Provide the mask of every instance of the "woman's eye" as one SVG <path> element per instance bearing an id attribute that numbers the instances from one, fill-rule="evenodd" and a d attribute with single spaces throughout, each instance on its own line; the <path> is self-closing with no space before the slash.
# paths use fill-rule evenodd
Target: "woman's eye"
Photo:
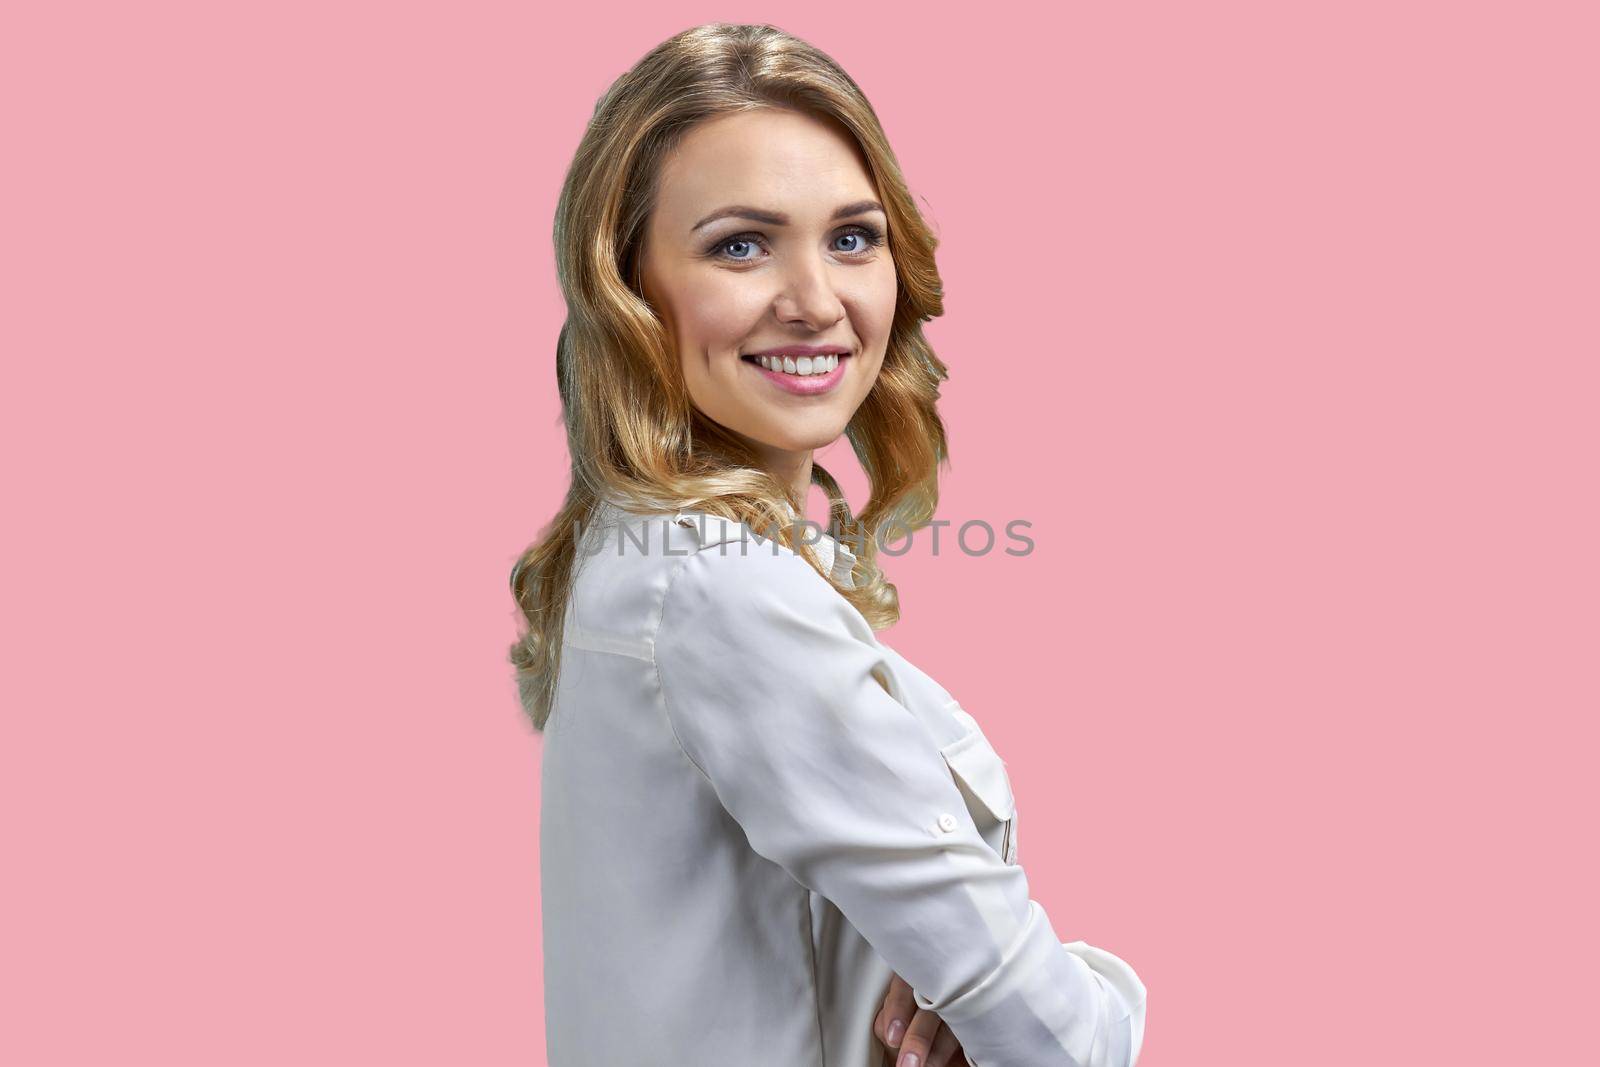
<path id="1" fill-rule="evenodd" d="M 733 262 L 755 262 L 759 257 L 758 252 L 762 246 L 762 240 L 757 234 L 745 233 L 725 238 L 709 247 L 705 253 L 712 258 Z"/>
<path id="2" fill-rule="evenodd" d="M 848 240 L 853 242 L 853 246 L 839 250 L 855 255 L 864 255 L 881 243 L 881 236 L 878 231 L 865 226 L 855 226 L 839 236 L 838 240 Z"/>
<path id="3" fill-rule="evenodd" d="M 734 238 L 722 243 L 719 247 L 728 250 L 732 259 L 741 260 L 755 258 L 751 254 L 737 254 L 742 250 L 755 248 L 755 242 L 745 238 Z"/>

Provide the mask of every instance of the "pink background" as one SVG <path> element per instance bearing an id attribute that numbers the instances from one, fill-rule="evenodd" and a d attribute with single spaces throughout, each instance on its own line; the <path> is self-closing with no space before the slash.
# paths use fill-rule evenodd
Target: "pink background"
<path id="1" fill-rule="evenodd" d="M 892 564 L 906 618 L 884 638 L 930 670 L 979 717 L 1008 762 L 1023 813 L 1021 860 L 1061 935 L 1107 947 L 1135 964 L 1152 996 L 1144 1065 L 1600 1063 L 1593 1008 L 1596 711 L 1600 711 L 1600 507 L 1596 8 L 1580 3 L 1137 4 L 1083 7 L 607 4 L 11 3 L 0 17 L 5 196 L 0 234 L 6 589 L 1 795 L 0 1062 L 7 1064 L 539 1064 L 543 1058 L 537 835 L 540 744 L 517 708 L 505 650 L 515 631 L 507 571 L 555 508 L 567 471 L 552 365 L 561 311 L 549 233 L 559 182 L 599 92 L 659 39 L 712 18 L 776 22 L 832 52 L 872 98 L 941 242 L 948 314 L 927 331 L 953 372 L 944 395 L 953 453 L 941 518 L 1032 521 L 1032 556 L 913 552 Z M 864 502 L 843 441 L 821 454 Z"/>

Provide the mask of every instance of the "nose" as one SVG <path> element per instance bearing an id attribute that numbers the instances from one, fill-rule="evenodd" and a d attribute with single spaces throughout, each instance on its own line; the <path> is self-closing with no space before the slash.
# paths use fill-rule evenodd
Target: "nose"
<path id="1" fill-rule="evenodd" d="M 836 290 L 826 262 L 819 257 L 805 256 L 792 259 L 782 272 L 781 288 L 775 301 L 775 311 L 782 322 L 802 322 L 815 333 L 825 330 L 844 318 L 845 307 Z"/>

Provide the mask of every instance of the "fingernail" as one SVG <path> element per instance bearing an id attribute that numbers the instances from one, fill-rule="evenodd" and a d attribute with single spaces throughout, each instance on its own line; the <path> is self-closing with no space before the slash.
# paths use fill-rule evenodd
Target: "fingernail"
<path id="1" fill-rule="evenodd" d="M 899 1042 L 904 1030 L 904 1024 L 902 1020 L 898 1019 L 893 1019 L 888 1027 L 887 1034 L 887 1043 L 891 1046 L 898 1046 Z"/>
<path id="2" fill-rule="evenodd" d="M 920 1063 L 920 1059 L 916 1053 L 908 1052 L 901 1059 L 896 1067 L 919 1067 Z"/>

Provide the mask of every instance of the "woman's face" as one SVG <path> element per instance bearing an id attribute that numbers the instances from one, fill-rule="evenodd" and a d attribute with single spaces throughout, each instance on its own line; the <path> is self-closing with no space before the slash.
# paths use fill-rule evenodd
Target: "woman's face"
<path id="1" fill-rule="evenodd" d="M 887 220 L 855 143 L 845 131 L 798 112 L 764 109 L 707 119 L 688 132 L 659 175 L 657 200 L 645 234 L 641 273 L 644 294 L 671 332 L 693 403 L 705 416 L 748 440 L 764 454 L 807 454 L 837 439 L 875 382 L 883 360 L 896 307 L 896 271 L 887 242 Z M 767 368 L 753 356 L 772 352 Z"/>

